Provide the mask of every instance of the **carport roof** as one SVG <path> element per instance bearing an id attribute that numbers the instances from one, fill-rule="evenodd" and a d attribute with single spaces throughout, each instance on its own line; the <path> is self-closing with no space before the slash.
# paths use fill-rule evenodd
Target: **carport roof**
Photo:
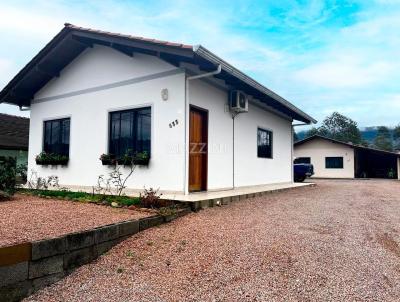
<path id="1" fill-rule="evenodd" d="M 295 142 L 294 145 L 295 147 L 301 145 L 310 141 L 317 138 L 329 141 L 333 143 L 341 144 L 355 149 L 359 149 L 373 151 L 379 153 L 391 155 L 396 155 L 394 156 L 400 157 L 400 153 L 393 152 L 374 148 L 364 146 L 355 144 L 348 142 L 348 143 L 334 139 L 319 135 L 314 135 L 299 141 Z"/>
<path id="2" fill-rule="evenodd" d="M 22 107 L 29 106 L 34 94 L 53 78 L 58 77 L 62 69 L 87 48 L 97 44 L 111 47 L 127 55 L 131 56 L 136 52 L 157 56 L 162 59 L 178 67 L 181 63 L 189 63 L 197 65 L 200 69 L 206 72 L 216 70 L 220 64 L 222 71 L 213 77 L 223 80 L 227 85 L 243 91 L 268 106 L 296 120 L 308 123 L 316 123 L 316 120 L 283 98 L 240 71 L 202 46 L 195 46 L 121 34 L 79 27 L 66 23 L 63 29 L 27 64 L 7 85 L 0 93 L 0 103 L 4 102 Z"/>

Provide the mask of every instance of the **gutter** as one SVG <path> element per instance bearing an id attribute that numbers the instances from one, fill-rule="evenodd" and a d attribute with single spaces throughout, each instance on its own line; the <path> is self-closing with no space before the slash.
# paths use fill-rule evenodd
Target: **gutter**
<path id="1" fill-rule="evenodd" d="M 186 77 L 185 86 L 185 154 L 184 177 L 184 192 L 185 194 L 189 194 L 188 184 L 189 180 L 188 176 L 189 156 L 190 147 L 188 143 L 189 139 L 188 137 L 189 131 L 188 117 L 189 109 L 189 81 L 203 78 L 212 76 L 221 73 L 222 69 L 222 65 L 218 64 L 217 70 L 209 72 L 192 76 Z"/>
<path id="2" fill-rule="evenodd" d="M 193 51 L 198 55 L 207 60 L 219 65 L 221 65 L 224 70 L 230 73 L 244 82 L 272 98 L 305 119 L 309 121 L 308 125 L 309 124 L 318 122 L 313 118 L 289 102 L 264 86 L 246 75 L 228 63 L 205 48 L 201 45 L 197 45 L 193 47 Z"/>

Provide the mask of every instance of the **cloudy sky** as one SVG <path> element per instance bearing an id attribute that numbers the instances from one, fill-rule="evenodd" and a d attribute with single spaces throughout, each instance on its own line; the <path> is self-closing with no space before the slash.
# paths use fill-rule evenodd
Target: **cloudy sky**
<path id="1" fill-rule="evenodd" d="M 391 126 L 400 123 L 400 0 L 318 1 L 286 1 L 282 0 L 246 1 L 219 0 L 215 1 L 111 1 L 82 0 L 78 1 L 0 1 L 0 85 L 1 89 L 62 27 L 65 21 L 82 26 L 192 44 L 201 44 L 290 101 L 319 120 L 334 111 L 338 111 L 356 120 L 360 126 L 386 125 Z M 2 104 L 0 112 L 23 115 L 17 108 Z"/>

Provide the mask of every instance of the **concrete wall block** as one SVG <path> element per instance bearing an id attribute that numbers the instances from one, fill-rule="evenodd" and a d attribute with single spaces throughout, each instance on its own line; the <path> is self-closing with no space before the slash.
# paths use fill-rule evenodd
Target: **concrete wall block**
<path id="1" fill-rule="evenodd" d="M 185 208 L 179 209 L 177 212 L 177 216 L 180 217 L 184 216 L 192 212 L 190 208 L 191 207 L 187 207 Z"/>
<path id="2" fill-rule="evenodd" d="M 0 267 L 0 287 L 6 286 L 14 283 L 28 279 L 28 261 L 24 261 L 26 262 L 23 262 L 7 266 L 4 266 Z"/>
<path id="3" fill-rule="evenodd" d="M 82 248 L 94 245 L 95 241 L 94 240 L 94 230 L 89 230 L 91 231 L 88 231 L 76 233 L 71 234 L 67 236 L 67 249 L 70 251 L 78 249 L 82 249 Z"/>
<path id="4" fill-rule="evenodd" d="M 115 239 L 119 237 L 119 226 L 115 224 L 113 225 L 105 226 L 94 230 L 94 234 L 95 242 L 96 244 Z"/>
<path id="5" fill-rule="evenodd" d="M 150 217 L 148 226 L 151 228 L 152 227 L 154 227 L 162 224 L 164 221 L 163 217 L 159 216 L 153 216 L 155 217 Z"/>
<path id="6" fill-rule="evenodd" d="M 57 238 L 32 242 L 32 260 L 37 260 L 41 258 L 44 258 L 56 255 L 62 254 L 65 252 L 66 248 L 66 237 L 61 237 Z"/>
<path id="7" fill-rule="evenodd" d="M 142 218 L 139 220 L 139 231 L 143 231 L 144 230 L 161 224 L 164 222 L 163 217 L 159 216 L 154 216 L 150 217 Z"/>
<path id="8" fill-rule="evenodd" d="M 230 203 L 232 200 L 232 198 L 230 197 L 225 197 L 221 199 L 221 203 L 222 205 L 226 205 Z"/>
<path id="9" fill-rule="evenodd" d="M 132 221 L 128 221 L 118 224 L 119 230 L 119 235 L 120 237 L 124 236 L 131 235 L 135 234 L 139 232 L 139 222 L 138 220 L 134 220 Z"/>
<path id="10" fill-rule="evenodd" d="M 34 292 L 42 288 L 50 285 L 62 279 L 65 275 L 64 271 L 59 273 L 55 273 L 55 274 L 48 275 L 38 278 L 32 280 L 32 292 Z"/>
<path id="11" fill-rule="evenodd" d="M 240 200 L 240 196 L 233 196 L 231 197 L 232 201 L 232 202 L 236 202 Z"/>
<path id="12" fill-rule="evenodd" d="M 29 279 L 33 279 L 56 273 L 59 273 L 63 271 L 63 255 L 56 255 L 58 256 L 53 256 L 48 258 L 44 258 L 39 260 L 33 261 L 30 262 L 29 267 Z"/>
<path id="13" fill-rule="evenodd" d="M 176 213 L 174 214 L 163 216 L 163 218 L 164 222 L 170 222 L 176 219 L 177 217 L 178 219 L 178 215 Z"/>
<path id="14" fill-rule="evenodd" d="M 200 206 L 202 209 L 210 207 L 209 206 L 209 200 L 203 200 L 201 201 L 200 202 Z"/>
<path id="15" fill-rule="evenodd" d="M 112 240 L 114 241 L 109 241 L 100 243 L 96 245 L 97 253 L 98 257 L 99 256 L 105 253 L 118 243 L 117 240 Z"/>
<path id="16" fill-rule="evenodd" d="M 248 198 L 247 194 L 243 194 L 239 196 L 239 200 L 241 201 L 249 199 Z"/>
<path id="17" fill-rule="evenodd" d="M 16 302 L 21 300 L 32 293 L 32 283 L 29 279 L 24 281 L 18 282 L 4 287 L 0 287 L 0 301 L 9 302 Z"/>
<path id="18" fill-rule="evenodd" d="M 72 268 L 77 267 L 81 265 L 86 264 L 97 258 L 97 250 L 95 246 L 91 246 L 89 247 L 72 251 L 64 255 L 64 270 L 68 270 Z"/>

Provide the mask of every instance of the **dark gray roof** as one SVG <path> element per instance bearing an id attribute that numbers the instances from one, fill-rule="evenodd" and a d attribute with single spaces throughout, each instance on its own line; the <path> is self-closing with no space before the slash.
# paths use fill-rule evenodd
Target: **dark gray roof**
<path id="1" fill-rule="evenodd" d="M 348 143 L 334 139 L 330 138 L 320 135 L 312 135 L 312 136 L 296 142 L 294 144 L 295 147 L 301 145 L 310 141 L 317 138 L 343 145 L 356 149 L 361 149 L 384 154 L 393 155 L 399 157 L 400 157 L 400 153 L 393 152 L 370 147 L 368 147 L 351 143 L 348 142 Z"/>
<path id="2" fill-rule="evenodd" d="M 27 118 L 5 114 L 0 113 L 0 149 L 9 149 L 24 150 L 28 150 L 29 134 L 29 118 Z"/>
<path id="3" fill-rule="evenodd" d="M 64 28 L 20 71 L 0 93 L 0 101 L 21 106 L 29 106 L 34 94 L 53 78 L 59 75 L 60 71 L 84 50 L 94 44 L 98 44 L 108 46 L 128 55 L 138 52 L 156 56 L 176 66 L 183 62 L 194 64 L 204 71 L 213 71 L 220 65 L 223 71 L 213 77 L 223 80 L 227 85 L 243 91 L 268 106 L 294 119 L 307 123 L 316 123 L 314 119 L 286 100 L 243 73 L 202 46 L 196 46 L 157 40 L 79 27 L 66 23 Z"/>

